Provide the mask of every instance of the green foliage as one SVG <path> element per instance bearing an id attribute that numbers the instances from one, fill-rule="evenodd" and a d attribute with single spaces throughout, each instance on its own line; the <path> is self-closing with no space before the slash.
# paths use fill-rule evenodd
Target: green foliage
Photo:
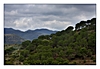
<path id="1" fill-rule="evenodd" d="M 59 57 L 66 57 L 64 56 L 65 54 L 63 50 L 60 50 L 59 53 Z"/>
<path id="2" fill-rule="evenodd" d="M 71 26 L 70 26 L 65 30 L 67 33 L 73 30 L 75 28 Z"/>
<path id="3" fill-rule="evenodd" d="M 7 61 L 4 63 L 8 64 L 12 64 L 10 63 L 14 64 L 13 60 L 14 62 L 15 60 L 13 58 L 19 59 L 20 64 L 21 62 L 25 65 L 35 65 L 39 64 L 40 66 L 40 64 L 45 65 L 50 64 L 54 64 L 58 65 L 63 64 L 67 65 L 68 64 L 78 64 L 78 62 L 73 60 L 83 60 L 85 61 L 81 61 L 85 63 L 87 62 L 84 60 L 90 59 L 91 60 L 92 58 L 93 62 L 96 62 L 96 58 L 94 57 L 92 57 L 92 55 L 96 55 L 96 33 L 95 29 L 96 31 L 95 24 L 96 26 L 95 20 L 96 20 L 94 17 L 93 19 L 85 21 L 80 21 L 80 22 L 76 24 L 75 29 L 74 31 L 72 26 L 70 26 L 64 30 L 56 32 L 55 34 L 47 35 L 43 35 L 38 37 L 38 39 L 34 39 L 32 42 L 28 40 L 23 42 L 22 42 L 21 46 L 22 46 L 20 50 L 20 47 L 9 47 L 6 45 L 4 46 L 9 48 L 5 48 L 5 56 L 7 57 L 5 61 Z M 13 59 L 9 59 L 11 61 L 8 61 L 8 59 L 9 57 Z M 13 53 L 17 52 L 17 57 L 16 55 L 15 57 L 16 54 Z M 16 52 L 15 49 L 18 49 Z"/>
<path id="4" fill-rule="evenodd" d="M 93 62 L 96 62 L 96 59 L 93 59 Z"/>
<path id="5" fill-rule="evenodd" d="M 23 62 L 25 58 L 23 55 L 20 55 L 19 57 L 19 61 Z"/>
<path id="6" fill-rule="evenodd" d="M 91 59 L 94 61 L 92 62 L 96 62 L 96 58 L 92 56 Z"/>
<path id="7" fill-rule="evenodd" d="M 45 56 L 43 54 L 41 57 L 41 60 L 45 60 Z"/>
<path id="8" fill-rule="evenodd" d="M 86 60 L 84 60 L 84 63 L 86 63 Z"/>
<path id="9" fill-rule="evenodd" d="M 41 45 L 48 46 L 49 45 L 49 41 L 45 39 L 41 41 Z"/>
<path id="10" fill-rule="evenodd" d="M 12 53 L 15 49 L 12 47 L 5 49 L 5 54 L 7 54 L 8 52 L 8 54 Z"/>
<path id="11" fill-rule="evenodd" d="M 27 60 L 26 60 L 22 63 L 25 65 L 30 65 L 30 62 Z"/>
<path id="12" fill-rule="evenodd" d="M 22 56 L 27 57 L 29 55 L 29 51 L 27 50 L 22 50 L 20 53 L 20 55 L 24 55 Z"/>
<path id="13" fill-rule="evenodd" d="M 63 64 L 65 64 L 65 65 L 69 63 L 69 60 L 67 59 L 65 60 L 64 60 Z"/>
<path id="14" fill-rule="evenodd" d="M 60 62 L 64 62 L 64 59 L 60 57 L 57 57 L 56 60 Z"/>
<path id="15" fill-rule="evenodd" d="M 47 62 L 49 63 L 47 64 L 52 64 L 52 61 L 55 59 L 52 57 L 48 57 Z"/>
<path id="16" fill-rule="evenodd" d="M 71 64 L 76 65 L 77 63 L 75 61 Z"/>
<path id="17" fill-rule="evenodd" d="M 57 60 L 53 60 L 52 63 L 52 64 L 57 65 L 58 63 L 58 61 Z"/>
<path id="18" fill-rule="evenodd" d="M 48 39 L 49 40 L 50 39 L 49 35 L 42 35 L 37 38 L 39 39 Z"/>
<path id="19" fill-rule="evenodd" d="M 23 42 L 22 43 L 22 48 L 25 48 L 32 42 L 28 40 Z"/>
<path id="20" fill-rule="evenodd" d="M 5 61 L 5 65 L 13 65 L 13 62 L 9 61 Z"/>

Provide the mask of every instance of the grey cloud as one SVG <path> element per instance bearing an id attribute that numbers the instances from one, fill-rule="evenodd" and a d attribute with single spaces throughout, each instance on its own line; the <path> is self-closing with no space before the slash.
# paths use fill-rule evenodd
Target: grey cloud
<path id="1" fill-rule="evenodd" d="M 47 27 L 51 29 L 54 29 L 61 30 L 69 25 L 73 25 L 73 26 L 78 22 L 82 20 L 91 19 L 91 18 L 96 16 L 96 5 L 94 4 L 4 4 L 4 15 L 5 15 L 4 17 L 5 27 L 11 27 L 16 28 L 22 30 L 26 30 L 30 28 L 31 29 L 35 29 L 41 27 Z M 30 19 L 32 20 L 29 20 Z M 54 21 L 56 22 L 53 22 Z"/>

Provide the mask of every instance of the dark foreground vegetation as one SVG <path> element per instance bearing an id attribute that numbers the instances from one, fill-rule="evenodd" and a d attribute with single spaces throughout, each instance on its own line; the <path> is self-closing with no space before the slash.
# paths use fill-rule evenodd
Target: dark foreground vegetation
<path id="1" fill-rule="evenodd" d="M 5 65 L 72 65 L 70 64 L 85 65 L 85 64 L 92 65 L 90 64 L 95 65 L 96 63 L 96 18 L 92 18 L 91 20 L 83 21 L 80 22 L 76 24 L 75 29 L 74 31 L 72 26 L 70 26 L 66 29 L 55 33 L 56 34 L 47 35 L 43 35 L 38 37 L 38 39 L 34 39 L 33 41 L 30 41 L 28 40 L 21 43 L 23 44 L 5 45 L 4 54 L 5 54 L 4 57 L 5 57 L 4 62 Z"/>

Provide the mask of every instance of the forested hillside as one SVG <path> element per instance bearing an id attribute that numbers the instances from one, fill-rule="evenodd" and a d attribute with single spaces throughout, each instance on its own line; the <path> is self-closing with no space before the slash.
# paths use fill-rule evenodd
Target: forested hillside
<path id="1" fill-rule="evenodd" d="M 87 64 L 94 64 L 95 66 L 96 62 L 96 18 L 92 18 L 91 20 L 83 21 L 78 22 L 80 23 L 76 23 L 75 27 L 75 31 L 74 29 L 73 31 L 74 27 L 70 26 L 64 30 L 56 32 L 55 34 L 47 35 L 43 35 L 38 37 L 38 39 L 35 39 L 31 41 L 28 40 L 21 43 L 23 44 L 19 45 L 18 45 L 17 49 L 15 46 L 11 46 L 10 48 L 5 48 L 5 58 L 4 62 L 5 60 L 5 65 L 14 65 L 12 64 L 19 65 L 64 65 L 77 64 L 81 65 L 82 63 L 82 65 Z M 7 47 L 6 45 L 5 47 Z"/>

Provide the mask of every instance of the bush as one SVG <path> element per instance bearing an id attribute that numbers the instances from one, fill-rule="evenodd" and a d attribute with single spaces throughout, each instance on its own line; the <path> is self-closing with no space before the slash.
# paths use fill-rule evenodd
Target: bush
<path id="1" fill-rule="evenodd" d="M 21 55 L 20 54 L 19 61 L 23 62 L 24 61 L 24 57 L 25 56 Z"/>
<path id="2" fill-rule="evenodd" d="M 86 63 L 86 60 L 84 60 L 84 63 Z"/>
<path id="3" fill-rule="evenodd" d="M 25 65 L 30 65 L 28 60 L 26 60 L 22 63 Z"/>
<path id="4" fill-rule="evenodd" d="M 64 64 L 68 64 L 69 62 L 70 61 L 66 59 L 63 63 Z"/>
<path id="5" fill-rule="evenodd" d="M 10 61 L 5 61 L 5 63 L 3 64 L 8 65 L 12 65 L 14 64 Z"/>
<path id="6" fill-rule="evenodd" d="M 93 59 L 93 62 L 96 62 L 96 59 Z"/>
<path id="7" fill-rule="evenodd" d="M 52 63 L 52 64 L 57 65 L 58 63 L 58 61 L 57 60 L 53 60 Z"/>
<path id="8" fill-rule="evenodd" d="M 15 49 L 13 47 L 9 47 L 11 48 L 8 48 L 4 50 L 5 54 L 7 54 L 8 52 L 8 54 L 12 53 Z"/>
<path id="9" fill-rule="evenodd" d="M 23 50 L 19 53 L 25 57 L 27 57 L 29 55 L 29 51 L 27 50 Z"/>
<path id="10" fill-rule="evenodd" d="M 90 58 L 94 61 L 92 62 L 96 62 L 96 58 L 95 58 L 93 56 Z"/>
<path id="11" fill-rule="evenodd" d="M 76 65 L 77 63 L 75 61 L 71 64 Z"/>
<path id="12" fill-rule="evenodd" d="M 64 60 L 64 59 L 59 57 L 55 59 L 58 61 L 61 62 L 65 61 Z"/>
<path id="13" fill-rule="evenodd" d="M 48 57 L 47 61 L 49 65 L 50 64 L 51 64 L 53 60 L 53 57 Z"/>
<path id="14" fill-rule="evenodd" d="M 28 40 L 23 42 L 22 43 L 22 48 L 25 48 L 32 42 Z"/>

